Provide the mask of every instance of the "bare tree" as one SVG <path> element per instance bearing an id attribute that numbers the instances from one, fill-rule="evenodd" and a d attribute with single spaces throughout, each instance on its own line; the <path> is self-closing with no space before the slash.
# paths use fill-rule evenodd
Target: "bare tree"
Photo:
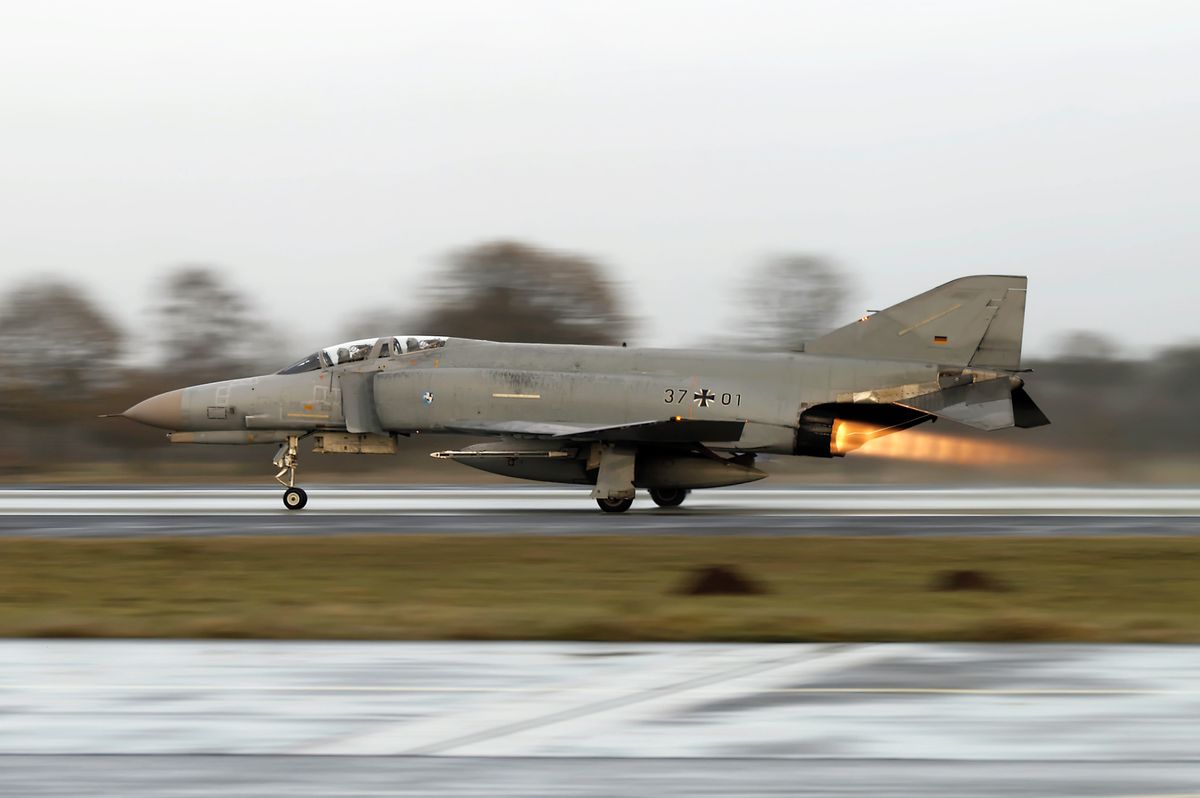
<path id="1" fill-rule="evenodd" d="M 497 241 L 459 251 L 449 256 L 447 272 L 438 276 L 430 292 L 432 309 L 421 323 L 423 332 L 505 341 L 615 345 L 627 335 L 629 320 L 621 311 L 619 299 L 596 262 L 578 255 L 547 250 L 519 242 Z"/>
<path id="2" fill-rule="evenodd" d="M 56 389 L 70 386 L 89 388 L 110 381 L 121 351 L 122 336 L 115 323 L 87 299 L 79 288 L 62 282 L 41 282 L 20 287 L 7 296 L 0 311 L 0 379 L 9 385 L 22 384 L 45 389 Z"/>
<path id="3" fill-rule="evenodd" d="M 168 371 L 213 376 L 263 365 L 274 353 L 264 353 L 267 338 L 265 326 L 253 316 L 249 302 L 214 270 L 206 266 L 185 266 L 173 273 L 167 280 L 162 304 L 158 311 L 161 321 L 160 339 L 164 369 Z"/>
<path id="4" fill-rule="evenodd" d="M 751 346 L 766 349 L 800 350 L 805 342 L 820 336 L 848 321 L 844 316 L 845 304 L 850 291 L 849 280 L 836 263 L 821 256 L 799 254 L 775 257 L 767 261 L 752 278 L 744 296 L 745 320 L 743 328 Z"/>
<path id="5" fill-rule="evenodd" d="M 1076 330 L 1065 334 L 1060 339 L 1058 348 L 1059 352 L 1059 359 L 1070 361 L 1104 361 L 1116 359 L 1119 355 L 1119 349 L 1114 339 L 1107 335 L 1095 331 L 1085 330 Z"/>

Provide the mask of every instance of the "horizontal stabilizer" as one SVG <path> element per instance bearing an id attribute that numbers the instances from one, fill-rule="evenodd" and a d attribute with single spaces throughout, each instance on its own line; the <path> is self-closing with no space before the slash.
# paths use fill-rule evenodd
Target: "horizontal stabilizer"
<path id="1" fill-rule="evenodd" d="M 1046 425 L 1051 422 L 1017 382 L 1015 389 L 1011 378 L 1001 377 L 955 386 L 908 399 L 895 403 L 986 431 L 1016 427 L 1026 428 Z"/>
<path id="2" fill-rule="evenodd" d="M 1013 390 L 1012 399 L 1015 426 L 1022 428 L 1034 428 L 1051 424 L 1049 419 L 1030 397 L 1023 387 Z"/>
<path id="3" fill-rule="evenodd" d="M 1007 377 L 974 383 L 969 383 L 922 395 L 899 403 L 907 407 L 925 412 L 976 428 L 990 431 L 1014 426 L 1013 409 L 1011 399 L 1011 384 Z"/>
<path id="4" fill-rule="evenodd" d="M 739 440 L 745 425 L 743 421 L 698 420 L 678 418 L 652 420 L 620 425 L 595 425 L 554 422 L 509 421 L 495 422 L 464 421 L 447 424 L 447 430 L 468 434 L 497 435 L 587 441 L 612 442 L 681 443 L 731 441 Z"/>

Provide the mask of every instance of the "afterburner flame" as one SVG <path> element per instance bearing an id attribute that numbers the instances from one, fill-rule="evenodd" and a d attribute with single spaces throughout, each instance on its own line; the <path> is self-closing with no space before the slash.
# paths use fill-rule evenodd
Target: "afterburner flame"
<path id="1" fill-rule="evenodd" d="M 885 436 L 894 430 L 865 423 L 838 419 L 834 421 L 831 440 L 831 453 L 843 455 L 858 449 L 874 439 Z"/>
<path id="2" fill-rule="evenodd" d="M 840 454 L 855 451 L 857 457 L 872 457 L 957 465 L 1016 466 L 1047 463 L 1055 458 L 1052 454 L 1045 451 L 997 441 L 987 441 L 915 430 L 899 431 L 893 428 L 883 428 L 859 422 L 838 421 L 834 425 L 831 447 L 835 453 Z"/>

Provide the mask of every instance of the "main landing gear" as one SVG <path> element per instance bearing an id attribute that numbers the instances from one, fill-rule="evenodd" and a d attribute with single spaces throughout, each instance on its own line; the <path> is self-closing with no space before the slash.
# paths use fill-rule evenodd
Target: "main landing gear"
<path id="1" fill-rule="evenodd" d="M 679 507 L 691 491 L 680 488 L 650 488 L 649 493 L 654 503 L 660 507 L 666 508 Z M 597 503 L 600 509 L 607 513 L 621 513 L 630 509 L 634 500 L 632 496 L 624 498 L 596 498 Z"/>
<path id="2" fill-rule="evenodd" d="M 598 505 L 601 510 L 607 513 L 622 513 L 630 509 L 633 503 L 633 497 L 625 498 L 597 498 L 596 500 Z"/>
<path id="3" fill-rule="evenodd" d="M 683 503 L 690 491 L 686 489 L 678 488 L 652 488 L 648 491 L 653 502 L 660 507 L 666 508 L 677 507 Z"/>
<path id="4" fill-rule="evenodd" d="M 295 486 L 295 480 L 298 467 L 298 453 L 299 435 L 289 435 L 286 444 L 282 445 L 273 460 L 273 464 L 280 468 L 279 472 L 275 475 L 275 479 L 286 488 L 283 497 L 283 503 L 286 509 L 291 510 L 303 509 L 307 502 L 307 495 L 304 490 Z M 287 479 L 282 478 L 287 474 Z"/>
<path id="5" fill-rule="evenodd" d="M 595 444 L 588 455 L 587 470 L 596 469 L 595 487 L 591 494 L 602 511 L 608 513 L 622 513 L 630 510 L 634 499 L 637 450 L 632 447 L 613 444 Z M 683 503 L 689 491 L 680 487 L 655 487 L 648 490 L 655 505 L 666 508 L 677 507 Z M 727 461 L 718 461 L 723 467 Z"/>

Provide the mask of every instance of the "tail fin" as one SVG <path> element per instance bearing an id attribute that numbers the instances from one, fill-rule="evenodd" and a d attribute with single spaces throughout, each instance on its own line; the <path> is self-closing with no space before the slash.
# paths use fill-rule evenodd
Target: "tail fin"
<path id="1" fill-rule="evenodd" d="M 917 360 L 951 366 L 967 366 L 1015 371 L 1019 369 L 1024 321 L 1027 278 L 1022 276 L 979 275 L 959 278 L 881 311 L 806 344 L 805 351 L 810 353 L 886 359 Z"/>

